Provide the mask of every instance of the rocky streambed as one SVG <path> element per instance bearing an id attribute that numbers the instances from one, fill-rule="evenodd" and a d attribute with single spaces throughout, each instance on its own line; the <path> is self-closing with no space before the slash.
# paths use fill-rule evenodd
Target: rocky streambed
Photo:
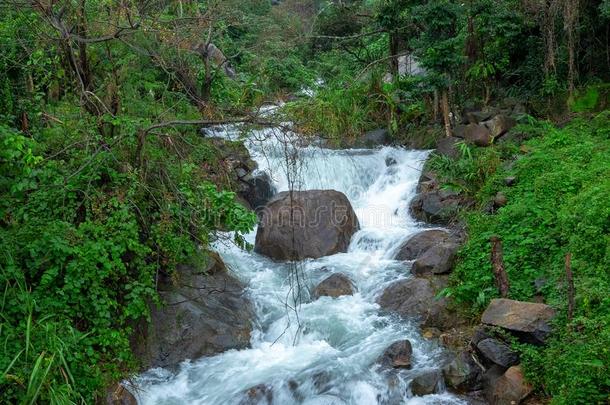
<path id="1" fill-rule="evenodd" d="M 148 371 L 137 377 L 128 388 L 132 396 L 122 390 L 112 401 L 136 401 L 142 404 L 407 404 L 518 403 L 532 391 L 523 379 L 518 357 L 497 331 L 508 332 L 520 339 L 543 342 L 553 311 L 545 305 L 496 299 L 485 313 L 479 328 L 469 324 L 440 292 L 445 286 L 465 234 L 457 227 L 447 227 L 446 204 L 453 208 L 465 203 L 455 196 L 442 194 L 432 174 L 421 174 L 428 152 L 385 146 L 368 149 L 333 150 L 298 146 L 267 128 L 245 141 L 258 170 L 240 170 L 244 199 L 259 207 L 259 228 L 246 237 L 255 249 L 251 253 L 219 240 L 215 246 L 216 252 L 205 266 L 185 266 L 177 270 L 177 280 L 161 280 L 160 293 L 166 305 L 153 311 L 151 324 L 142 326 L 135 346 Z M 217 128 L 216 135 L 229 138 L 237 133 L 234 128 Z"/>

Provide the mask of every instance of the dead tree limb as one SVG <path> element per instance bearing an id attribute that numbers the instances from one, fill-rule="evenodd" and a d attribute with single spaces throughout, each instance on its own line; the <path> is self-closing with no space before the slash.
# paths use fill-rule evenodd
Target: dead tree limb
<path id="1" fill-rule="evenodd" d="M 491 258 L 493 271 L 496 285 L 500 294 L 502 298 L 506 298 L 508 296 L 509 288 L 509 283 L 507 275 L 504 267 L 503 258 L 502 243 L 498 236 L 492 236 L 491 239 L 492 247 Z"/>

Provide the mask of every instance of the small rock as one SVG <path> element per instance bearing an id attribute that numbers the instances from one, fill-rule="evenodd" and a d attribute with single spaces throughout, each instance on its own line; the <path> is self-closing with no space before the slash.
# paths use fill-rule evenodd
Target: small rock
<path id="1" fill-rule="evenodd" d="M 493 138 L 488 128 L 483 125 L 473 124 L 468 124 L 465 130 L 464 135 L 466 141 L 477 146 L 484 147 L 490 146 L 492 142 Z"/>
<path id="2" fill-rule="evenodd" d="M 506 299 L 493 299 L 482 315 L 482 323 L 495 326 L 501 327 L 510 331 L 528 343 L 543 344 L 550 333 L 551 329 L 549 322 L 555 315 L 555 310 L 551 307 L 545 304 L 525 302 Z"/>
<path id="3" fill-rule="evenodd" d="M 416 396 L 422 396 L 432 394 L 438 390 L 441 380 L 442 376 L 440 370 L 433 370 L 424 373 L 415 377 L 412 381 L 410 386 L 412 394 Z"/>
<path id="4" fill-rule="evenodd" d="M 505 194 L 501 192 L 498 192 L 495 196 L 493 201 L 495 206 L 498 207 L 504 207 L 507 203 L 508 202 L 507 198 Z"/>
<path id="5" fill-rule="evenodd" d="M 407 340 L 401 340 L 396 342 L 395 342 L 387 348 L 380 358 L 379 362 L 385 366 L 389 366 L 395 368 L 411 368 L 412 344 Z"/>
<path id="6" fill-rule="evenodd" d="M 504 178 L 504 184 L 509 187 L 515 185 L 516 183 L 516 177 L 514 176 L 511 176 Z"/>
<path id="7" fill-rule="evenodd" d="M 451 240 L 451 235 L 448 231 L 433 229 L 431 230 L 426 230 L 418 233 L 411 237 L 405 242 L 401 246 L 395 258 L 397 260 L 414 260 L 419 257 L 431 248 L 437 244 L 444 243 Z"/>
<path id="8" fill-rule="evenodd" d="M 435 339 L 440 337 L 442 333 L 438 328 L 431 327 L 427 327 L 422 329 L 422 337 L 429 340 L 431 339 Z"/>
<path id="9" fill-rule="evenodd" d="M 411 269 L 412 274 L 419 276 L 434 274 L 443 274 L 451 272 L 453 268 L 459 245 L 452 243 L 444 243 L 433 246 L 415 260 Z"/>
<path id="10" fill-rule="evenodd" d="M 239 405 L 271 405 L 273 400 L 273 395 L 272 388 L 269 386 L 264 384 L 260 384 L 250 388 L 244 393 L 244 396 L 239 403 Z"/>
<path id="11" fill-rule="evenodd" d="M 533 389 L 532 385 L 528 383 L 525 379 L 520 365 L 510 367 L 502 376 L 497 379 L 491 388 L 490 393 L 490 403 L 493 405 L 509 405 L 518 404 L 532 393 Z"/>
<path id="12" fill-rule="evenodd" d="M 314 300 L 322 296 L 337 297 L 345 295 L 353 295 L 355 288 L 351 280 L 346 276 L 339 273 L 335 273 L 328 277 L 318 284 L 318 286 L 314 289 L 313 294 Z"/>
<path id="13" fill-rule="evenodd" d="M 492 338 L 487 338 L 480 341 L 477 345 L 477 349 L 486 360 L 505 368 L 515 365 L 519 363 L 519 355 L 504 343 Z"/>

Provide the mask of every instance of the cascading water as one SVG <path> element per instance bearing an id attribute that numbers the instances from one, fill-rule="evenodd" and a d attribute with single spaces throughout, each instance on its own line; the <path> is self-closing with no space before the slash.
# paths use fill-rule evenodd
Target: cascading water
<path id="1" fill-rule="evenodd" d="M 464 403 L 445 391 L 414 398 L 408 388 L 410 380 L 423 372 L 439 368 L 444 354 L 439 347 L 421 337 L 416 323 L 381 313 L 375 299 L 390 283 L 410 276 L 407 263 L 391 260 L 401 243 L 422 227 L 409 216 L 408 203 L 413 196 L 427 152 L 388 147 L 372 150 L 331 150 L 312 147 L 294 148 L 268 130 L 257 132 L 245 142 L 260 169 L 270 173 L 278 190 L 287 190 L 290 184 L 296 189 L 334 189 L 347 194 L 359 218 L 361 229 L 352 239 L 348 252 L 293 264 L 280 263 L 230 245 L 218 243 L 215 247 L 234 274 L 245 282 L 257 313 L 250 349 L 229 351 L 215 356 L 183 363 L 177 375 L 161 369 L 151 370 L 137 378 L 139 404 L 239 404 L 248 388 L 261 384 L 271 387 L 273 404 L 451 404 Z M 332 273 L 342 273 L 350 277 L 358 289 L 354 295 L 336 298 L 322 297 L 313 301 L 306 299 L 300 304 L 290 300 L 296 287 L 306 292 Z M 389 345 L 399 339 L 409 339 L 413 346 L 413 368 L 399 372 L 383 369 L 375 362 Z M 220 128 L 215 134 L 227 137 L 235 135 L 236 129 Z M 253 244 L 256 230 L 245 238 Z M 294 271 L 299 272 L 299 285 L 295 286 Z"/>

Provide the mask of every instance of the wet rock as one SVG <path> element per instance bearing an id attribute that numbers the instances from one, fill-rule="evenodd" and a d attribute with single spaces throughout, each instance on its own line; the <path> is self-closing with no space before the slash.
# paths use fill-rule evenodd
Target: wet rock
<path id="1" fill-rule="evenodd" d="M 473 124 L 469 124 L 466 128 L 464 133 L 464 137 L 467 142 L 481 147 L 486 147 L 491 145 L 493 138 L 488 128 L 483 125 Z"/>
<path id="2" fill-rule="evenodd" d="M 244 285 L 228 273 L 224 264 L 218 255 L 212 254 L 207 268 L 196 268 L 189 266 L 179 266 L 173 275 L 165 275 L 159 279 L 159 293 L 164 306 L 158 307 L 153 305 L 151 309 L 151 322 L 139 328 L 133 347 L 144 368 L 163 367 L 173 368 L 186 359 L 195 359 L 208 355 L 220 353 L 230 349 L 242 349 L 249 346 L 252 320 L 254 315 L 252 306 L 244 291 Z"/>
<path id="3" fill-rule="evenodd" d="M 417 233 L 402 244 L 395 258 L 397 260 L 414 260 L 419 257 L 435 245 L 445 243 L 451 240 L 451 235 L 449 232 L 442 230 L 434 230 L 427 230 Z"/>
<path id="4" fill-rule="evenodd" d="M 495 196 L 493 200 L 494 205 L 497 207 L 502 207 L 506 206 L 507 202 L 508 202 L 507 198 L 505 194 L 501 192 L 498 192 Z"/>
<path id="5" fill-rule="evenodd" d="M 325 279 L 317 285 L 313 292 L 314 299 L 324 296 L 337 297 L 345 295 L 352 295 L 355 291 L 355 287 L 350 279 L 346 276 L 339 273 L 335 273 Z"/>
<path id="6" fill-rule="evenodd" d="M 254 174 L 245 176 L 242 180 L 246 185 L 241 193 L 242 197 L 248 202 L 251 208 L 255 210 L 264 206 L 273 197 L 276 192 L 275 188 L 269 175 L 265 172 L 258 172 Z"/>
<path id="7" fill-rule="evenodd" d="M 428 192 L 436 189 L 438 186 L 437 176 L 436 173 L 429 171 L 424 171 L 421 175 L 417 187 L 417 193 L 423 193 Z"/>
<path id="8" fill-rule="evenodd" d="M 387 156 L 385 160 L 385 163 L 387 167 L 393 166 L 397 164 L 397 162 L 395 158 L 391 156 Z"/>
<path id="9" fill-rule="evenodd" d="M 383 292 L 377 301 L 381 308 L 387 311 L 394 312 L 406 318 L 418 318 L 424 327 L 436 327 L 440 329 L 445 329 L 450 327 L 459 321 L 447 308 L 448 301 L 445 297 L 437 298 L 436 294 L 444 285 L 445 279 L 439 279 L 438 275 L 434 280 L 423 278 L 413 278 L 405 280 L 400 280 L 388 286 Z"/>
<path id="10" fill-rule="evenodd" d="M 482 315 L 482 323 L 500 327 L 506 329 L 528 343 L 543 344 L 550 333 L 551 329 L 549 322 L 555 315 L 555 310 L 551 307 L 545 304 L 525 302 L 506 299 L 493 299 Z"/>
<path id="11" fill-rule="evenodd" d="M 519 363 L 519 355 L 515 352 L 506 344 L 495 339 L 487 338 L 480 341 L 476 346 L 481 356 L 489 362 L 493 363 L 505 368 L 515 365 Z"/>
<path id="12" fill-rule="evenodd" d="M 449 190 L 433 190 L 428 192 L 423 192 L 417 195 L 412 201 L 410 205 L 411 212 L 416 219 L 427 222 L 437 224 L 449 224 L 455 218 L 460 207 L 463 205 L 464 201 L 460 195 L 460 193 Z"/>
<path id="13" fill-rule="evenodd" d="M 446 385 L 450 388 L 458 392 L 467 392 L 474 391 L 482 387 L 481 381 L 482 371 L 481 367 L 476 363 L 469 352 L 465 351 L 456 355 L 448 364 L 443 367 L 442 372 Z"/>
<path id="14" fill-rule="evenodd" d="M 121 383 L 115 384 L 107 390 L 106 401 L 106 405 L 137 405 L 137 401 L 134 395 Z"/>
<path id="15" fill-rule="evenodd" d="M 419 276 L 437 274 L 446 274 L 453 270 L 454 265 L 457 252 L 459 248 L 459 244 L 447 242 L 436 245 L 433 246 L 415 260 L 411 269 L 411 272 L 415 275 Z"/>
<path id="16" fill-rule="evenodd" d="M 438 140 L 436 146 L 436 154 L 441 156 L 445 156 L 452 159 L 456 159 L 460 157 L 460 152 L 458 148 L 457 144 L 463 140 L 456 137 L 443 137 Z"/>
<path id="17" fill-rule="evenodd" d="M 410 388 L 413 395 L 418 396 L 422 396 L 432 394 L 436 392 L 441 384 L 442 373 L 438 370 L 432 370 L 419 375 L 414 378 L 411 383 Z"/>
<path id="18" fill-rule="evenodd" d="M 341 252 L 346 252 L 352 236 L 359 228 L 358 220 L 347 197 L 343 193 L 333 190 L 310 190 L 306 191 L 283 192 L 276 195 L 259 213 L 260 219 L 257 232 L 254 251 L 277 260 L 301 260 L 305 258 L 317 258 Z"/>
<path id="19" fill-rule="evenodd" d="M 378 361 L 384 366 L 396 368 L 411 368 L 412 345 L 409 340 L 402 340 L 395 342 L 386 349 Z"/>
<path id="20" fill-rule="evenodd" d="M 490 390 L 490 403 L 493 405 L 509 405 L 518 404 L 534 391 L 532 385 L 525 380 L 522 370 L 520 366 L 512 366 L 500 377 L 495 382 Z"/>
<path id="21" fill-rule="evenodd" d="M 258 385 L 250 388 L 244 393 L 244 397 L 240 400 L 239 405 L 271 405 L 273 401 L 273 394 L 272 389 L 270 386 L 263 384 Z"/>
<path id="22" fill-rule="evenodd" d="M 514 176 L 511 176 L 504 178 L 504 183 L 505 185 L 510 187 L 516 184 L 516 177 Z"/>
<path id="23" fill-rule="evenodd" d="M 488 121 L 485 122 L 485 125 L 489 130 L 493 138 L 498 138 L 506 133 L 516 125 L 516 121 L 512 118 L 502 114 L 498 114 Z"/>

